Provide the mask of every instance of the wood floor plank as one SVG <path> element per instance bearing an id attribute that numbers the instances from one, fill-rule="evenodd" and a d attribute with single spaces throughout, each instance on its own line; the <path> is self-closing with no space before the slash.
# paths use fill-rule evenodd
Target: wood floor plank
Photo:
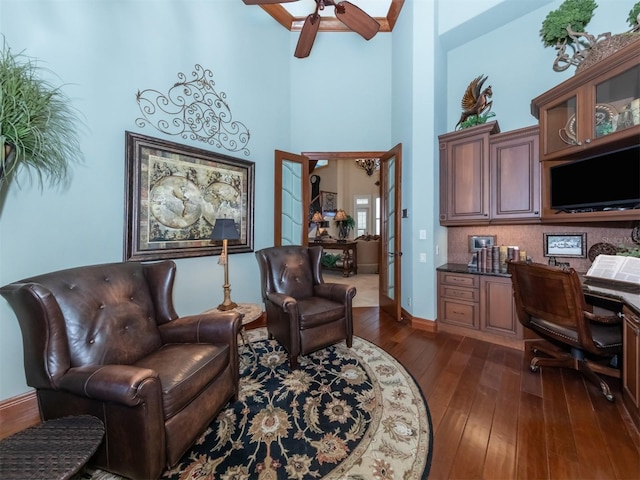
<path id="1" fill-rule="evenodd" d="M 468 417 L 468 412 L 464 412 L 456 409 L 448 409 L 443 417 L 440 428 L 435 432 L 434 439 L 434 460 L 437 456 L 437 461 L 432 461 L 432 463 L 429 479 L 446 479 L 450 478 L 450 472 L 454 464 L 459 462 L 457 451 L 461 436 Z"/>
<path id="2" fill-rule="evenodd" d="M 542 398 L 522 390 L 520 397 L 520 409 L 518 427 L 516 477 L 520 480 L 540 480 L 550 478 L 548 469 L 544 419 Z"/>
<path id="3" fill-rule="evenodd" d="M 496 402 L 497 391 L 479 384 L 456 454 L 460 458 L 464 458 L 465 462 L 455 462 L 450 474 L 450 479 L 468 479 L 481 478 L 485 459 L 486 450 L 488 445 Z"/>
<path id="4" fill-rule="evenodd" d="M 600 430 L 597 418 L 597 414 L 592 403 L 588 390 L 592 389 L 599 391 L 598 387 L 590 383 L 586 383 L 583 375 L 576 371 L 566 369 L 562 369 L 561 373 L 565 390 L 568 409 L 573 431 L 576 438 L 576 446 L 582 477 L 587 478 L 606 478 L 615 471 L 606 450 L 604 432 Z M 616 406 L 603 399 L 608 405 L 599 405 L 597 409 L 607 408 L 614 411 Z"/>
<path id="5" fill-rule="evenodd" d="M 482 478 L 489 479 L 510 479 L 515 477 L 517 434 L 519 411 L 520 379 L 520 373 L 506 368 L 503 373 L 500 388 L 496 393 L 496 407 L 494 412 L 493 421 L 484 464 Z"/>
<path id="6" fill-rule="evenodd" d="M 568 462 L 576 462 L 578 458 L 576 446 L 576 439 L 572 436 L 571 422 L 564 389 L 561 370 L 557 368 L 542 368 L 540 373 L 544 395 L 543 396 L 544 422 L 547 426 L 546 431 L 547 449 L 550 455 L 555 455 L 566 460 Z"/>
<path id="7" fill-rule="evenodd" d="M 532 354 L 445 332 L 435 333 L 413 330 L 407 322 L 398 322 L 373 307 L 354 308 L 354 333 L 390 352 L 402 363 L 418 382 L 427 400 L 432 419 L 434 434 L 434 452 L 429 480 L 443 480 L 451 478 L 481 478 L 489 480 L 559 479 L 564 480 L 604 479 L 611 480 L 637 480 L 640 476 L 635 474 L 640 468 L 640 436 L 619 399 L 613 404 L 606 401 L 596 386 L 586 383 L 579 372 L 548 367 L 537 373 L 530 372 L 528 366 Z"/>
<path id="8" fill-rule="evenodd" d="M 595 418 L 598 424 L 599 428 L 605 438 L 604 446 L 610 459 L 612 465 L 615 472 L 615 478 L 620 479 L 627 479 L 640 478 L 640 457 L 635 446 L 631 435 L 629 435 L 626 426 L 626 421 L 619 414 L 618 406 L 606 400 L 602 394 L 598 391 L 589 390 L 589 395 L 595 411 L 598 412 Z M 607 433 L 611 431 L 616 431 L 617 435 L 609 436 Z M 617 394 L 615 402 L 621 402 L 620 394 Z M 606 380 L 613 386 L 613 381 Z"/>

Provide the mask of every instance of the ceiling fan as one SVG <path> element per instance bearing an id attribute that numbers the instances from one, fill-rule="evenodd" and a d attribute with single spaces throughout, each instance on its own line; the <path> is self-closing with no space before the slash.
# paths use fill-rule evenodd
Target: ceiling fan
<path id="1" fill-rule="evenodd" d="M 336 18 L 353 31 L 359 34 L 368 41 L 380 30 L 380 23 L 357 6 L 348 1 L 320 0 L 315 0 L 316 6 L 314 13 L 307 16 L 302 28 L 295 52 L 294 56 L 298 58 L 306 58 L 310 53 L 320 24 L 321 18 L 319 14 L 326 6 L 334 6 Z M 243 0 L 246 5 L 262 5 L 283 3 L 287 3 L 298 0 Z"/>

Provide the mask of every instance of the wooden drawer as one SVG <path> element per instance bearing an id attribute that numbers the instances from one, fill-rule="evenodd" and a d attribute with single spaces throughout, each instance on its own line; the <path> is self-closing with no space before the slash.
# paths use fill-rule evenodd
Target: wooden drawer
<path id="1" fill-rule="evenodd" d="M 441 292 L 442 296 L 453 299 L 464 300 L 464 301 L 475 302 L 479 301 L 479 290 L 475 288 L 464 288 L 446 285 L 444 283 L 441 287 Z"/>
<path id="2" fill-rule="evenodd" d="M 463 274 L 458 274 L 446 272 L 440 272 L 440 276 L 439 279 L 442 284 L 459 286 L 473 288 L 478 288 L 479 284 L 479 275 Z"/>
<path id="3" fill-rule="evenodd" d="M 447 323 L 463 326 L 469 328 L 478 328 L 478 303 L 467 302 L 463 302 L 441 298 L 440 301 L 440 312 L 442 312 L 443 316 L 440 320 Z"/>

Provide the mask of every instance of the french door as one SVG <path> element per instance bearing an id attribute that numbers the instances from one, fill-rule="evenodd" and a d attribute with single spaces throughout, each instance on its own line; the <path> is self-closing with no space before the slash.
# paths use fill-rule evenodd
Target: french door
<path id="1" fill-rule="evenodd" d="M 401 247 L 401 179 L 402 145 L 398 144 L 380 158 L 381 187 L 381 256 L 379 264 L 379 307 L 398 321 L 401 321 L 401 258 L 402 254 Z"/>
<path id="2" fill-rule="evenodd" d="M 381 254 L 379 260 L 379 307 L 397 320 L 401 321 L 401 205 L 402 191 L 401 187 L 402 145 L 399 144 L 387 152 L 307 152 L 303 155 L 277 150 L 275 151 L 274 202 L 274 245 L 308 244 L 308 216 L 310 200 L 309 162 L 321 159 L 337 159 L 345 161 L 353 161 L 357 158 L 380 157 L 381 237 Z"/>

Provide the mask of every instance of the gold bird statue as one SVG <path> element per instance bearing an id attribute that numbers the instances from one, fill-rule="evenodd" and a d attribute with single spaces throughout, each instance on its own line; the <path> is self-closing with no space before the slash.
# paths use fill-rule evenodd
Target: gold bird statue
<path id="1" fill-rule="evenodd" d="M 461 101 L 462 113 L 459 121 L 456 125 L 456 129 L 471 116 L 475 115 L 479 117 L 485 110 L 490 110 L 493 101 L 488 101 L 486 100 L 492 96 L 491 84 L 482 91 L 483 83 L 487 80 L 487 76 L 480 75 L 469 84 Z"/>

